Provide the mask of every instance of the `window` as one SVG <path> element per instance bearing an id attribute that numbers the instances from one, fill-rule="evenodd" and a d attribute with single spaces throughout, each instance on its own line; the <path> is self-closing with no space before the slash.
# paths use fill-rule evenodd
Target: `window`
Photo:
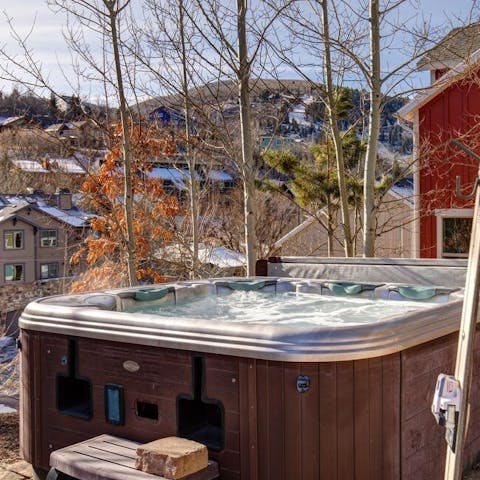
<path id="1" fill-rule="evenodd" d="M 8 282 L 19 281 L 23 281 L 24 279 L 24 265 L 22 264 L 6 264 L 5 267 L 5 281 Z"/>
<path id="2" fill-rule="evenodd" d="M 56 263 L 51 263 L 47 264 L 42 264 L 40 267 L 40 278 L 43 279 L 58 278 L 58 264 Z"/>
<path id="3" fill-rule="evenodd" d="M 5 249 L 22 249 L 24 246 L 24 236 L 23 231 L 19 230 L 14 231 L 6 231 L 4 234 L 4 245 Z"/>
<path id="4" fill-rule="evenodd" d="M 40 233 L 40 246 L 43 247 L 53 247 L 57 246 L 57 231 L 55 230 L 41 230 Z"/>
<path id="5" fill-rule="evenodd" d="M 437 212 L 437 256 L 440 258 L 468 258 L 469 247 L 472 225 L 473 209 L 450 209 Z"/>

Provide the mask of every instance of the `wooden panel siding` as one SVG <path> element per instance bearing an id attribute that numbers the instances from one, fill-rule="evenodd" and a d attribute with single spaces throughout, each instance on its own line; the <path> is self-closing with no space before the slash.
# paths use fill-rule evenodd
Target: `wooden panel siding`
<path id="1" fill-rule="evenodd" d="M 135 441 L 146 442 L 166 436 L 176 435 L 176 401 L 179 394 L 192 394 L 192 352 L 161 349 L 143 346 L 116 344 L 88 339 L 78 339 L 79 376 L 92 381 L 93 399 L 93 417 L 90 421 L 61 414 L 57 409 L 55 380 L 58 374 L 67 375 L 68 367 L 61 362 L 68 352 L 68 338 L 56 335 L 31 334 L 23 332 L 22 337 L 27 344 L 26 351 L 29 361 L 24 363 L 24 377 L 29 386 L 24 387 L 28 396 L 24 397 L 22 409 L 24 413 L 23 426 L 24 432 L 33 426 L 33 430 L 24 434 L 23 449 L 25 457 L 36 465 L 47 469 L 50 452 L 76 442 L 104 433 L 126 437 Z M 206 396 L 220 399 L 225 406 L 226 414 L 225 449 L 218 454 L 211 454 L 221 459 L 225 474 L 222 478 L 239 479 L 239 416 L 238 383 L 231 382 L 238 374 L 238 358 L 205 355 L 205 364 L 211 369 L 205 379 Z M 125 425 L 119 426 L 106 423 L 104 411 L 104 386 L 108 383 L 123 385 L 125 397 Z M 159 420 L 137 417 L 136 400 L 158 404 Z M 127 372 L 123 367 L 124 360 L 133 360 L 139 364 L 141 370 L 137 373 Z M 29 409 L 26 398 L 32 398 L 36 396 L 43 402 L 42 409 L 37 403 L 33 409 Z M 33 354 L 38 357 L 35 370 L 27 369 Z M 34 431 L 42 432 L 38 443 L 32 435 Z"/>
<path id="2" fill-rule="evenodd" d="M 259 472 L 258 478 L 271 480 L 295 478 L 304 480 L 331 479 L 399 479 L 398 459 L 400 454 L 398 439 L 400 426 L 398 410 L 392 412 L 391 407 L 399 406 L 400 390 L 400 369 L 391 365 L 399 362 L 399 355 L 382 358 L 350 362 L 326 363 L 286 363 L 258 361 L 257 377 L 258 405 Z M 310 379 L 310 390 L 305 393 L 298 393 L 295 388 L 297 375 L 308 375 Z M 390 421 L 386 422 L 387 414 Z"/>
<path id="3" fill-rule="evenodd" d="M 210 457 L 219 462 L 221 478 L 227 480 L 413 480 L 429 480 L 442 477 L 446 446 L 443 429 L 435 424 L 430 408 L 437 374 L 453 372 L 457 335 L 453 334 L 392 355 L 364 360 L 323 363 L 276 362 L 84 339 L 78 339 L 78 375 L 91 379 L 93 391 L 93 419 L 87 420 L 62 414 L 57 410 L 55 378 L 68 373 L 68 367 L 63 360 L 68 354 L 68 338 L 58 335 L 22 331 L 22 451 L 27 461 L 47 469 L 50 452 L 104 433 L 140 442 L 177 434 L 177 395 L 192 394 L 192 355 L 202 355 L 206 369 L 204 377 L 204 398 L 219 400 L 225 408 L 225 445 L 222 451 L 210 451 Z M 473 382 L 470 426 L 467 439 L 466 462 L 473 461 L 480 450 L 480 375 L 475 373 Z M 125 396 L 125 425 L 112 425 L 106 422 L 104 410 L 104 386 L 107 382 L 123 385 Z M 136 399 L 158 404 L 158 420 L 138 417 L 135 408 Z M 299 374 L 310 378 L 310 389 L 300 394 L 296 387 Z M 128 372 L 122 367 L 125 359 L 139 363 L 139 373 Z M 475 372 L 480 363 L 480 340 L 478 332 L 475 343 Z"/>

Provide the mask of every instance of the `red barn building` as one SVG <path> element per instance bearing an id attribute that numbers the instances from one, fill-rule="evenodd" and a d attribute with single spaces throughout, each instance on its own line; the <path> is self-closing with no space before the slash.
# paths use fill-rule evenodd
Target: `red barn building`
<path id="1" fill-rule="evenodd" d="M 474 201 L 470 198 L 463 198 L 456 193 L 456 176 L 461 177 L 462 193 L 466 194 L 472 192 L 480 163 L 462 149 L 462 145 L 480 155 L 480 49 L 480 24 L 475 24 L 462 29 L 455 29 L 447 36 L 418 63 L 421 70 L 430 70 L 433 85 L 400 110 L 400 117 L 413 123 L 414 135 L 414 153 L 417 160 L 414 174 L 415 180 L 415 256 L 426 258 L 444 258 L 467 257 Z"/>

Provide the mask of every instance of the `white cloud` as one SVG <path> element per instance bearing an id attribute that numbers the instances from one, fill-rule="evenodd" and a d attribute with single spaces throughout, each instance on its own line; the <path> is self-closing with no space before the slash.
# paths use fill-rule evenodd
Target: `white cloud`
<path id="1" fill-rule="evenodd" d="M 11 19 L 14 27 L 22 37 L 30 33 L 28 44 L 37 60 L 43 67 L 57 90 L 64 93 L 70 93 L 72 88 L 64 78 L 62 69 L 70 79 L 76 77 L 71 67 L 71 56 L 62 34 L 62 29 L 65 24 L 65 15 L 61 12 L 55 12 L 48 7 L 45 0 L 0 0 L 0 46 L 5 48 L 10 52 L 20 54 L 20 52 L 12 39 L 5 16 Z M 425 15 L 432 18 L 432 22 L 437 25 L 446 24 L 448 19 L 454 21 L 459 16 L 466 16 L 471 6 L 471 0 L 458 0 L 454 3 L 450 0 L 421 0 L 422 10 Z M 97 87 L 94 83 L 83 82 L 82 87 L 85 93 L 96 95 Z M 4 81 L 0 80 L 0 89 L 8 91 L 13 87 Z M 134 0 L 136 4 L 135 10 L 141 12 L 140 4 L 143 0 Z M 90 34 L 89 39 L 95 47 L 94 34 Z"/>

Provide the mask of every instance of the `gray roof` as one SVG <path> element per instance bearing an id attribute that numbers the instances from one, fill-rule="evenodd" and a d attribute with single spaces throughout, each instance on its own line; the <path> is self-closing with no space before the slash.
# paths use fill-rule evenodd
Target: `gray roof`
<path id="1" fill-rule="evenodd" d="M 62 171 L 66 173 L 75 174 L 87 174 L 85 169 L 80 162 L 80 160 L 75 157 L 69 158 L 50 158 L 49 161 L 51 166 L 58 170 Z"/>
<path id="2" fill-rule="evenodd" d="M 0 209 L 0 223 L 1 223 L 10 219 L 16 216 L 18 212 L 26 208 L 27 204 L 22 204 L 18 205 L 8 205 Z"/>
<path id="3" fill-rule="evenodd" d="M 10 159 L 11 163 L 21 170 L 30 172 L 41 173 L 48 173 L 49 171 L 43 167 L 43 165 L 39 162 L 34 160 L 18 159 Z"/>
<path id="4" fill-rule="evenodd" d="M 469 58 L 476 50 L 480 49 L 480 23 L 475 23 L 470 25 L 456 28 L 452 30 L 444 37 L 431 49 L 423 56 L 417 64 L 419 70 L 429 69 L 430 65 L 436 63 L 445 63 L 445 67 L 450 66 L 451 62 L 458 63 Z"/>
<path id="5" fill-rule="evenodd" d="M 57 132 L 61 130 L 67 129 L 71 129 L 71 125 L 67 123 L 59 123 L 57 124 L 53 124 L 46 128 L 45 131 L 48 132 Z"/>
<path id="6" fill-rule="evenodd" d="M 0 199 L 0 223 L 1 223 L 17 215 L 22 210 L 29 207 L 42 212 L 51 217 L 72 227 L 81 228 L 88 227 L 90 220 L 97 216 L 73 206 L 68 210 L 63 210 L 54 206 L 50 206 L 41 198 L 36 195 L 2 195 Z"/>
<path id="7" fill-rule="evenodd" d="M 24 116 L 15 116 L 13 117 L 9 117 L 2 122 L 2 126 L 7 126 L 22 123 L 24 123 L 26 120 Z"/>
<path id="8" fill-rule="evenodd" d="M 396 183 L 391 187 L 391 191 L 398 196 L 402 198 L 409 203 L 413 205 L 414 201 L 414 186 L 413 177 L 408 177 L 401 180 Z"/>

